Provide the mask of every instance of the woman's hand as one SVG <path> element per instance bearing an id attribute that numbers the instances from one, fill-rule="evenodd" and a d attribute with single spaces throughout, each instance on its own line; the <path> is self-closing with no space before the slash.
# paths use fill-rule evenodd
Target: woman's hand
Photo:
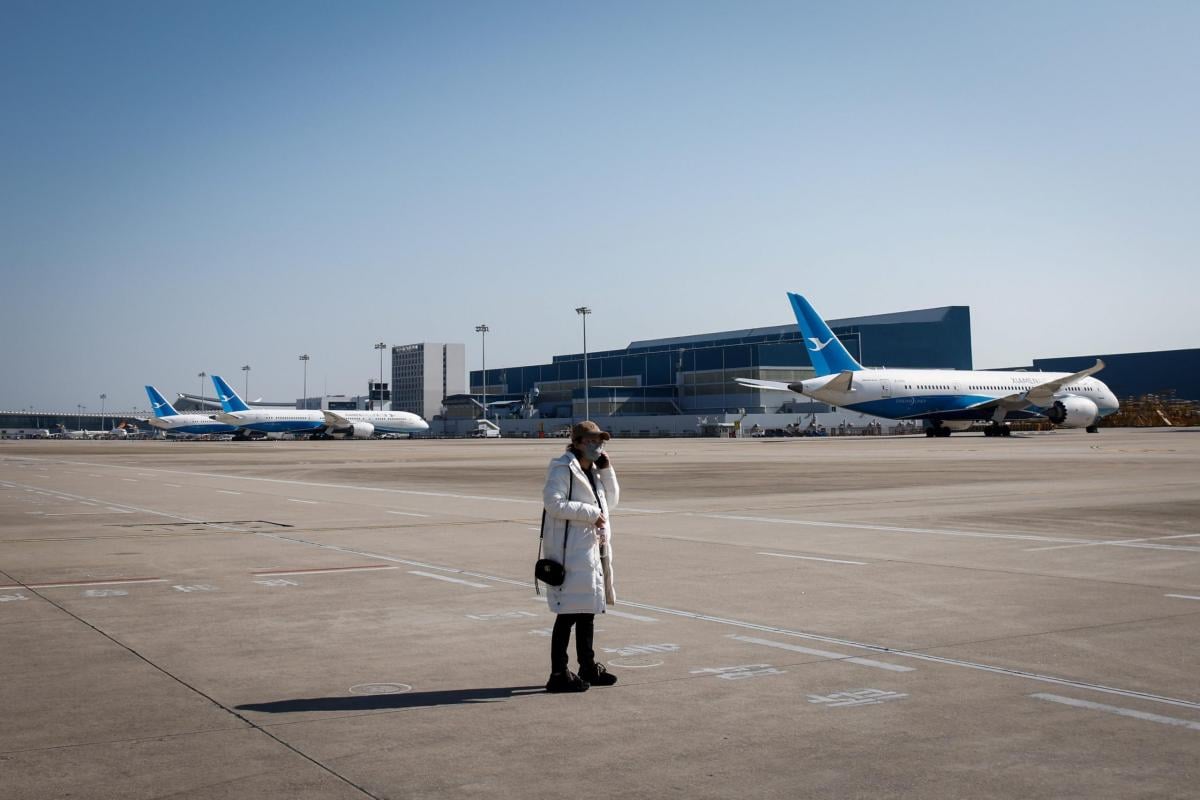
<path id="1" fill-rule="evenodd" d="M 609 533 L 606 526 L 597 524 L 595 531 L 597 541 L 600 546 L 604 546 L 608 543 Z"/>

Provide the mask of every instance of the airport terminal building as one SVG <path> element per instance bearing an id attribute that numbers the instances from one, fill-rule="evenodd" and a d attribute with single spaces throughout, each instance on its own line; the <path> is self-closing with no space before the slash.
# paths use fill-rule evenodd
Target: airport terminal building
<path id="1" fill-rule="evenodd" d="M 567 422 L 584 417 L 586 403 L 592 417 L 686 417 L 688 426 L 695 429 L 697 415 L 762 415 L 828 413 L 830 408 L 794 394 L 746 389 L 733 382 L 738 377 L 787 382 L 802 380 L 814 374 L 803 339 L 795 323 L 774 326 L 631 342 L 625 349 L 587 353 L 588 391 L 585 399 L 583 352 L 555 356 L 550 363 L 471 371 L 469 394 L 445 399 L 446 419 L 477 418 L 484 393 L 489 404 L 508 401 L 511 405 L 489 412 L 504 424 L 505 418 Z M 970 314 L 968 306 L 943 307 L 829 321 L 830 327 L 860 363 L 873 366 L 972 369 Z M 662 428 L 665 418 L 652 427 Z"/>

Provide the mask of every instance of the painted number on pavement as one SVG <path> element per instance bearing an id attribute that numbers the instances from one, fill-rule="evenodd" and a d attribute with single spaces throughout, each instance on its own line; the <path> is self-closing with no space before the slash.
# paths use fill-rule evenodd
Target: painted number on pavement
<path id="1" fill-rule="evenodd" d="M 823 696 L 819 695 L 808 695 L 808 702 L 812 704 L 822 704 L 829 708 L 878 704 L 907 697 L 907 693 L 900 693 L 876 689 L 866 688 L 848 690 Z"/>
<path id="2" fill-rule="evenodd" d="M 780 670 L 768 664 L 750 664 L 744 665 L 716 668 L 707 668 L 691 670 L 689 674 L 712 674 L 719 678 L 727 680 L 737 680 L 772 675 L 784 674 L 787 670 Z"/>

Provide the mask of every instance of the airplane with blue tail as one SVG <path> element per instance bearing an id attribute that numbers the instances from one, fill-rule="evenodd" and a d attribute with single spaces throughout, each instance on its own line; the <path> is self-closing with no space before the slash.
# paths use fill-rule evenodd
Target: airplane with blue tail
<path id="1" fill-rule="evenodd" d="M 217 420 L 236 426 L 241 430 L 264 433 L 275 439 L 287 434 L 317 438 L 372 438 L 375 434 L 392 433 L 420 433 L 428 430 L 428 423 L 418 415 L 409 412 L 376 410 L 343 410 L 339 411 L 275 408 L 252 408 L 218 375 L 211 375 L 223 411 L 215 415 Z"/>
<path id="2" fill-rule="evenodd" d="M 1099 358 L 1093 366 L 1075 373 L 1052 373 L 1016 371 L 963 371 L 948 369 L 902 369 L 868 368 L 858 364 L 803 295 L 787 293 L 816 374 L 812 379 L 789 383 L 743 378 L 734 379 L 740 385 L 758 389 L 792 391 L 829 405 L 892 420 L 923 421 L 928 436 L 949 436 L 952 431 L 963 431 L 982 421 L 991 423 L 984 429 L 985 436 L 1003 436 L 1011 434 L 1005 420 L 1045 419 L 1058 426 L 1097 432 L 1097 421 L 1119 410 L 1119 402 L 1109 387 L 1092 376 L 1105 367 Z"/>
<path id="3" fill-rule="evenodd" d="M 210 415 L 194 413 L 180 413 L 161 394 L 153 385 L 146 385 L 145 389 L 155 416 L 147 421 L 150 425 L 169 434 L 183 434 L 196 435 L 236 433 L 237 427 L 216 421 Z"/>

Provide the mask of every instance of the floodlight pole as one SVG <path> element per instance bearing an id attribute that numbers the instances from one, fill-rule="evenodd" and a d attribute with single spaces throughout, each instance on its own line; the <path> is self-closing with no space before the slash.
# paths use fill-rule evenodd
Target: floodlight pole
<path id="1" fill-rule="evenodd" d="M 383 398 L 382 393 L 383 379 L 383 353 L 387 346 L 385 342 L 381 341 L 374 345 L 374 349 L 379 350 L 380 362 L 380 375 L 377 390 L 379 394 L 380 410 L 383 410 Z"/>
<path id="2" fill-rule="evenodd" d="M 203 402 L 204 380 L 207 376 L 206 372 L 202 371 L 197 374 L 200 381 L 200 392 L 198 401 L 198 405 L 201 411 L 204 410 Z"/>
<path id="3" fill-rule="evenodd" d="M 303 400 L 303 407 L 306 411 L 308 409 L 306 384 L 307 378 L 307 364 L 310 359 L 309 354 L 301 354 L 297 359 L 303 362 L 303 371 L 304 371 L 302 396 Z"/>
<path id="4" fill-rule="evenodd" d="M 245 397 L 244 399 L 247 404 L 249 403 L 248 382 L 249 373 L 252 367 L 248 364 L 241 367 L 242 370 L 245 374 L 245 380 L 244 389 Z"/>
<path id="5" fill-rule="evenodd" d="M 576 313 L 582 317 L 583 329 L 583 355 L 584 377 L 585 399 L 585 419 L 590 419 L 590 400 L 588 370 L 588 358 L 586 332 L 586 324 L 587 316 L 593 312 L 589 307 L 582 306 L 575 309 Z"/>
<path id="6" fill-rule="evenodd" d="M 482 349 L 482 397 L 483 419 L 487 422 L 487 387 L 486 364 L 486 334 L 490 329 L 488 325 L 484 324 L 480 324 L 475 327 L 475 331 L 481 333 Z"/>

